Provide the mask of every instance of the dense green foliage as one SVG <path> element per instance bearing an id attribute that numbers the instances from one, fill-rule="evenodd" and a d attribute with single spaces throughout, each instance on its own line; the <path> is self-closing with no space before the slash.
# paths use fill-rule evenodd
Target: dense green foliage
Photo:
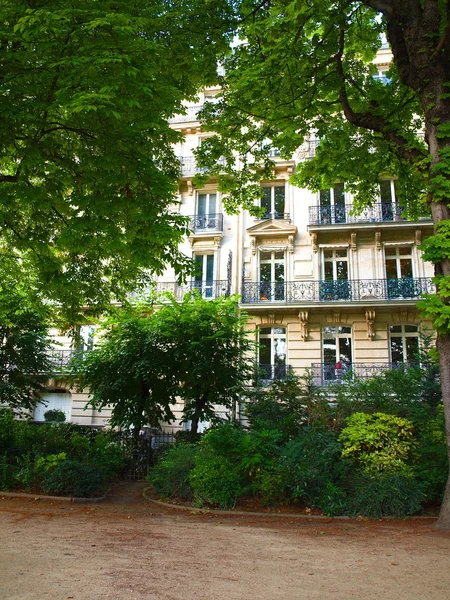
<path id="1" fill-rule="evenodd" d="M 35 272 L 36 283 L 45 296 L 58 302 L 68 324 L 73 325 L 86 305 L 97 312 L 117 298 L 123 298 L 147 272 L 160 272 L 169 263 L 179 273 L 189 262 L 177 249 L 186 229 L 186 219 L 170 212 L 170 202 L 175 202 L 180 165 L 172 146 L 180 137 L 167 122 L 174 113 L 182 112 L 182 99 L 193 99 L 200 86 L 216 82 L 216 52 L 228 46 L 228 36 L 211 44 L 210 32 L 204 25 L 206 9 L 208 25 L 212 27 L 229 11 L 225 2 L 202 8 L 189 0 L 178 3 L 156 0 L 57 1 L 3 0 L 0 5 L 0 85 L 0 255 L 7 254 L 17 263 L 17 279 Z M 0 259 L 0 274 L 3 278 L 3 265 Z"/>
<path id="2" fill-rule="evenodd" d="M 98 409 L 112 406 L 111 425 L 138 429 L 147 424 L 158 427 L 161 421 L 170 421 L 173 417 L 171 407 L 178 398 L 184 401 L 184 421 L 192 420 L 191 429 L 195 434 L 199 420 L 212 421 L 216 419 L 214 409 L 217 404 L 230 408 L 242 392 L 253 366 L 248 350 L 251 344 L 244 330 L 246 315 L 239 311 L 235 297 L 207 300 L 196 294 L 187 294 L 181 303 L 165 296 L 163 305 L 155 311 L 144 306 L 117 311 L 116 316 L 108 322 L 106 332 L 95 349 L 81 357 L 73 366 L 74 377 L 81 386 L 89 387 L 92 397 L 89 403 Z"/>
<path id="3" fill-rule="evenodd" d="M 47 410 L 44 414 L 44 418 L 46 422 L 63 422 L 66 420 L 64 412 L 58 409 L 49 409 L 51 410 Z"/>
<path id="4" fill-rule="evenodd" d="M 399 404 L 395 395 L 391 394 L 391 381 L 382 374 L 370 389 L 365 380 L 352 381 L 346 396 L 332 405 L 323 400 L 323 391 L 315 389 L 308 377 L 300 381 L 295 378 L 266 390 L 255 390 L 255 396 L 246 406 L 251 428 L 246 430 L 231 423 L 223 423 L 207 431 L 199 441 L 189 446 L 176 444 L 170 451 L 170 460 L 164 460 L 153 468 L 149 478 L 156 492 L 170 498 L 179 496 L 176 487 L 182 483 L 183 499 L 192 499 L 195 505 L 231 508 L 246 497 L 255 497 L 264 505 L 293 503 L 305 508 L 317 508 L 329 515 L 345 514 L 371 517 L 404 516 L 418 512 L 425 503 L 440 501 L 444 490 L 447 470 L 445 431 L 442 406 L 433 395 L 417 409 L 419 401 Z M 397 374 L 399 388 L 408 384 L 410 373 L 399 370 Z M 422 371 L 420 389 L 429 384 L 427 371 Z M 378 405 L 382 394 L 384 398 L 382 413 Z"/>
<path id="5" fill-rule="evenodd" d="M 124 454 L 120 444 L 115 441 L 112 433 L 102 433 L 89 428 L 69 423 L 59 423 L 38 425 L 25 421 L 16 420 L 10 410 L 0 409 L 0 489 L 9 489 L 20 488 L 28 490 L 43 490 L 50 493 L 83 496 L 99 495 L 103 492 L 108 482 L 119 474 L 124 465 Z"/>

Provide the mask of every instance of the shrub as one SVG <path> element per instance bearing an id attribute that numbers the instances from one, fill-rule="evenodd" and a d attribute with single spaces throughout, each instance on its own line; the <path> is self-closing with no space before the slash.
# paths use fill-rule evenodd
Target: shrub
<path id="1" fill-rule="evenodd" d="M 202 451 L 196 458 L 196 463 L 194 468 L 190 474 L 189 480 L 193 490 L 195 503 L 199 506 L 208 505 L 225 509 L 233 508 L 236 502 L 237 498 L 244 494 L 245 489 L 241 483 L 241 476 L 238 470 L 235 466 L 232 461 L 207 451 Z"/>
<path id="2" fill-rule="evenodd" d="M 349 509 L 356 514 L 371 518 L 392 517 L 400 518 L 417 513 L 420 509 L 424 496 L 420 483 L 407 473 L 357 473 L 350 485 L 348 500 Z"/>
<path id="3" fill-rule="evenodd" d="M 64 412 L 58 409 L 50 409 L 44 413 L 44 418 L 46 422 L 56 422 L 60 423 L 65 422 L 66 418 Z"/>
<path id="4" fill-rule="evenodd" d="M 2 454 L 0 457 L 0 490 L 6 490 L 13 489 L 17 484 L 17 477 L 18 467 L 10 463 L 6 454 Z"/>
<path id="5" fill-rule="evenodd" d="M 287 444 L 281 452 L 279 464 L 285 475 L 285 486 L 293 500 L 312 506 L 320 507 L 328 484 L 335 483 L 340 480 L 339 462 L 342 449 L 335 432 L 317 430 L 319 429 L 304 427 L 296 438 Z"/>
<path id="6" fill-rule="evenodd" d="M 347 459 L 357 467 L 368 472 L 381 472 L 392 473 L 398 471 L 404 471 L 412 449 L 414 445 L 413 434 L 413 424 L 406 419 L 383 413 L 366 414 L 362 413 L 355 413 L 347 419 L 347 424 L 339 436 L 339 440 L 343 445 L 342 458 Z"/>
<path id="7" fill-rule="evenodd" d="M 185 500 L 191 500 L 193 497 L 193 491 L 189 481 L 190 472 L 194 467 L 194 460 L 199 450 L 198 446 L 191 444 L 178 444 L 168 449 L 157 465 L 152 468 L 147 478 L 148 482 L 156 493 L 169 498 L 179 498 Z"/>
<path id="8" fill-rule="evenodd" d="M 42 484 L 43 490 L 47 493 L 66 496 L 85 497 L 92 497 L 101 495 L 105 491 L 106 485 L 106 476 L 103 470 L 94 466 L 85 464 L 75 460 L 66 460 L 58 464 L 53 471 L 47 473 Z"/>

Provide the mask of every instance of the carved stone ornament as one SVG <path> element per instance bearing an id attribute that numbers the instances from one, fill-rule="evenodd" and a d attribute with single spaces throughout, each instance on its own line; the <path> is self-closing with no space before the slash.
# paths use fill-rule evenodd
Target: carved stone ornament
<path id="1" fill-rule="evenodd" d="M 308 322 L 308 318 L 309 314 L 308 311 L 300 311 L 298 317 L 299 315 L 300 325 L 300 336 L 303 341 L 307 341 L 308 335 L 309 335 Z"/>
<path id="2" fill-rule="evenodd" d="M 213 238 L 214 242 L 215 247 L 216 246 L 219 246 L 221 242 L 222 238 L 221 236 L 217 236 Z"/>
<path id="3" fill-rule="evenodd" d="M 421 244 L 422 240 L 422 231 L 419 229 L 418 228 L 415 232 L 415 243 L 417 246 Z"/>
<path id="4" fill-rule="evenodd" d="M 381 231 L 376 231 L 375 234 L 375 244 L 376 250 L 381 251 Z"/>
<path id="5" fill-rule="evenodd" d="M 191 196 L 193 195 L 193 185 L 192 180 L 187 180 L 188 195 Z"/>
<path id="6" fill-rule="evenodd" d="M 399 321 L 402 322 L 408 322 L 408 311 L 403 311 L 399 312 Z"/>
<path id="7" fill-rule="evenodd" d="M 292 235 L 288 236 L 288 250 L 292 255 L 294 251 L 294 237 L 295 236 Z"/>
<path id="8" fill-rule="evenodd" d="M 374 325 L 375 318 L 376 314 L 375 311 L 371 310 L 367 310 L 365 314 L 367 327 L 367 335 L 368 339 L 373 340 L 375 336 Z"/>
<path id="9" fill-rule="evenodd" d="M 341 322 L 341 315 L 340 311 L 334 311 L 332 314 L 332 322 L 335 324 L 337 324 Z"/>
<path id="10" fill-rule="evenodd" d="M 253 255 L 256 255 L 256 247 L 257 249 L 256 243 L 256 239 L 255 237 L 251 237 L 251 250 Z"/>
<path id="11" fill-rule="evenodd" d="M 311 235 L 311 240 L 313 248 L 313 250 L 316 254 L 318 251 L 318 246 L 317 237 L 317 233 L 313 232 L 309 235 Z"/>
<path id="12" fill-rule="evenodd" d="M 354 252 L 356 252 L 357 248 L 357 236 L 356 232 L 352 232 L 351 235 L 351 250 Z"/>

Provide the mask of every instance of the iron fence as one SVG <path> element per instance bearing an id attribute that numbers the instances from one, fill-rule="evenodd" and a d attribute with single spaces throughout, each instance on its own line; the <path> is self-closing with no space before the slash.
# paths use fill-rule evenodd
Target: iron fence
<path id="1" fill-rule="evenodd" d="M 366 379 L 390 370 L 402 370 L 420 366 L 416 363 L 364 363 L 359 363 L 342 362 L 338 363 L 311 363 L 311 372 L 313 383 L 317 386 L 321 387 L 333 384 L 339 384 L 357 378 L 362 379 Z"/>
<path id="2" fill-rule="evenodd" d="M 352 204 L 337 204 L 333 206 L 313 206 L 309 207 L 309 225 L 350 224 L 367 223 L 374 222 L 378 223 L 382 222 L 405 221 L 409 220 L 404 215 L 406 208 L 396 203 L 377 203 L 364 209 L 357 214 L 353 214 L 354 208 Z"/>
<path id="3" fill-rule="evenodd" d="M 192 231 L 197 232 L 205 232 L 212 231 L 223 232 L 223 214 L 217 213 L 218 214 L 200 215 L 195 215 L 190 217 L 190 223 L 189 227 Z"/>

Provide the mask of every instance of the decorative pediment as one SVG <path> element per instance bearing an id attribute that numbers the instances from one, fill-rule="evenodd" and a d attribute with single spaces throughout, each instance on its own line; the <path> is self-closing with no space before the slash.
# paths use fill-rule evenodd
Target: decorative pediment
<path id="1" fill-rule="evenodd" d="M 286 238 L 289 236 L 295 236 L 297 231 L 297 227 L 286 220 L 281 220 L 269 219 L 260 222 L 253 226 L 247 229 L 248 234 L 253 237 L 272 238 L 279 238 L 281 237 Z"/>

